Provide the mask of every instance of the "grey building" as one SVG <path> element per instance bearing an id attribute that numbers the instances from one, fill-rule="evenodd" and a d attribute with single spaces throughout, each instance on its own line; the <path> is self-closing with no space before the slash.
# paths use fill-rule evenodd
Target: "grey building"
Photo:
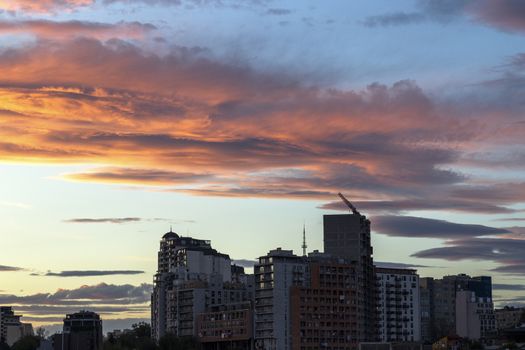
<path id="1" fill-rule="evenodd" d="M 210 341 L 214 339 L 225 342 L 234 340 L 226 337 L 214 337 L 208 327 L 213 327 L 214 312 L 238 311 L 247 314 L 245 305 L 253 305 L 254 287 L 253 276 L 244 274 L 244 270 L 236 265 L 232 266 L 229 256 L 218 252 L 211 247 L 210 241 L 180 236 L 171 230 L 162 236 L 158 256 L 158 268 L 154 278 L 154 288 L 151 300 L 152 336 L 157 342 L 167 333 L 182 337 L 186 336 L 199 338 L 203 341 Z M 241 329 L 252 330 L 250 317 L 250 324 L 241 326 L 231 323 L 231 331 L 225 328 L 228 324 L 217 319 L 216 326 L 222 329 L 223 334 L 233 334 Z M 236 341 L 249 349 L 253 341 L 253 337 L 248 334 L 236 336 Z M 245 318 L 241 318 L 242 322 L 247 322 Z"/>
<path id="2" fill-rule="evenodd" d="M 345 198 L 344 200 L 353 212 L 349 214 L 323 215 L 323 231 L 324 252 L 338 258 L 342 258 L 348 261 L 357 263 L 359 270 L 361 284 L 360 289 L 363 297 L 362 299 L 365 335 L 364 341 L 376 341 L 378 338 L 378 317 L 376 305 L 377 301 L 377 292 L 375 268 L 373 262 L 373 249 L 371 243 L 371 225 L 369 220 L 365 216 L 360 214 Z"/>
<path id="3" fill-rule="evenodd" d="M 376 268 L 379 293 L 379 329 L 380 341 L 387 342 L 417 342 L 421 340 L 421 327 L 420 294 L 419 277 L 414 269 L 387 268 Z"/>
<path id="4" fill-rule="evenodd" d="M 53 346 L 55 350 L 101 350 L 103 347 L 102 321 L 99 315 L 93 312 L 87 311 L 82 311 L 72 314 L 67 314 L 65 319 L 63 321 L 63 332 L 60 334 L 55 334 L 53 337 Z"/>
<path id="5" fill-rule="evenodd" d="M 445 276 L 440 279 L 426 278 L 421 280 L 422 310 L 422 328 L 423 340 L 432 342 L 444 336 L 456 334 L 456 296 L 459 291 L 467 291 L 474 292 L 474 295 L 479 298 L 492 298 L 492 285 L 490 276 L 483 276 L 473 277 L 463 274 Z"/>
<path id="6" fill-rule="evenodd" d="M 292 286 L 304 286 L 307 282 L 305 278 L 308 266 L 304 258 L 293 254 L 293 251 L 278 248 L 259 258 L 259 262 L 254 266 L 255 282 L 255 348 L 269 350 L 290 350 L 292 345 L 291 334 L 290 291 Z"/>

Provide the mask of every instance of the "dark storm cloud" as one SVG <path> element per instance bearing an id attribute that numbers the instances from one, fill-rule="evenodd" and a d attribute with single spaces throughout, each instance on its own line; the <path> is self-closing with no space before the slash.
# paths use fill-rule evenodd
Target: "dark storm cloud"
<path id="1" fill-rule="evenodd" d="M 120 275 L 132 275 L 143 274 L 145 271 L 137 270 L 70 270 L 68 271 L 52 272 L 50 271 L 42 275 L 45 276 L 62 277 L 85 277 L 97 276 Z"/>
<path id="2" fill-rule="evenodd" d="M 511 231 L 501 228 L 490 227 L 482 225 L 466 224 L 453 223 L 449 221 L 407 216 L 376 216 L 371 219 L 373 224 L 373 230 L 378 233 L 399 237 L 412 237 L 416 238 L 420 237 L 431 238 L 446 238 L 451 239 L 455 238 L 474 237 L 486 235 L 495 235 L 511 233 Z"/>

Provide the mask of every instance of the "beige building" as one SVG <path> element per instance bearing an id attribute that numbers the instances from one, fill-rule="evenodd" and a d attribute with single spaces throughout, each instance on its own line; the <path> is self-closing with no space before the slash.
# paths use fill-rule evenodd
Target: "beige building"
<path id="1" fill-rule="evenodd" d="M 456 331 L 458 336 L 474 340 L 482 340 L 494 333 L 496 329 L 496 325 L 492 300 L 489 298 L 476 297 L 476 293 L 469 291 L 461 291 L 456 293 Z"/>
<path id="2" fill-rule="evenodd" d="M 23 337 L 29 335 L 33 335 L 33 329 L 31 324 L 27 323 L 23 323 L 20 321 L 21 315 L 15 315 L 15 314 L 11 306 L 0 306 L 0 342 L 4 342 L 8 345 L 11 346 L 17 341 Z"/>

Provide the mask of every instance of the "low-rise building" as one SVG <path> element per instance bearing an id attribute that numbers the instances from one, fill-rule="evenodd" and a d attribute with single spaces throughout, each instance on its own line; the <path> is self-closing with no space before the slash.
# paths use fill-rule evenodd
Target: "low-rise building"
<path id="1" fill-rule="evenodd" d="M 500 330 L 512 328 L 519 326 L 525 314 L 525 310 L 523 308 L 507 307 L 503 307 L 505 308 L 495 310 L 496 326 L 497 329 Z"/>

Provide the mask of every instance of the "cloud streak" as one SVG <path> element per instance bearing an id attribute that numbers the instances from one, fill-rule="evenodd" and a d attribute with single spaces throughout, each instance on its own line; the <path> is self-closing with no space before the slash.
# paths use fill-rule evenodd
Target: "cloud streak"
<path id="1" fill-rule="evenodd" d="M 75 218 L 66 220 L 63 222 L 72 223 L 105 223 L 120 224 L 134 222 L 138 222 L 142 220 L 141 218 L 135 217 L 126 217 L 122 218 Z"/>
<path id="2" fill-rule="evenodd" d="M 0 20 L 0 34 L 29 34 L 34 35 L 40 38 L 53 39 L 69 39 L 77 37 L 89 37 L 101 40 L 107 40 L 111 38 L 121 38 L 140 39 L 157 28 L 150 24 L 145 24 L 137 22 L 122 22 L 114 24 L 73 20 L 69 21 L 61 22 L 46 20 Z"/>
<path id="3" fill-rule="evenodd" d="M 10 266 L 4 265 L 0 265 L 0 272 L 8 272 L 19 271 L 23 271 L 24 269 L 20 267 Z"/>
<path id="4" fill-rule="evenodd" d="M 418 10 L 411 12 L 395 12 L 379 15 L 367 17 L 362 23 L 366 26 L 371 27 L 380 27 L 404 25 L 420 23 L 426 21 L 432 21 L 442 23 L 446 23 L 458 18 L 463 15 L 472 21 L 485 25 L 497 28 L 504 31 L 525 33 L 525 6 L 521 0 L 460 0 L 446 1 L 418 0 Z"/>
<path id="5" fill-rule="evenodd" d="M 122 275 L 132 275 L 143 274 L 145 271 L 137 270 L 68 270 L 64 271 L 56 272 L 49 271 L 44 274 L 35 274 L 39 276 L 64 277 L 88 277 L 99 276 Z"/>

